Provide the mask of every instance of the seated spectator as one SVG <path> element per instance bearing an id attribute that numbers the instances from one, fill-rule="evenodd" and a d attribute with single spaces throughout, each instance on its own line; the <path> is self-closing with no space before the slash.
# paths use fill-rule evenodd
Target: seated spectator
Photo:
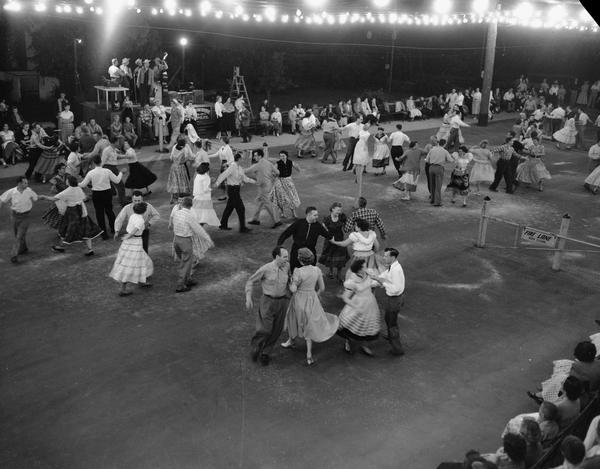
<path id="1" fill-rule="evenodd" d="M 593 456 L 595 457 L 587 458 L 580 464 L 578 469 L 600 469 L 600 456 Z"/>
<path id="2" fill-rule="evenodd" d="M 17 131 L 15 135 L 16 141 L 20 148 L 20 156 L 23 158 L 28 158 L 29 154 L 29 150 L 31 147 L 31 140 L 32 132 L 30 124 L 26 121 L 21 128 Z"/>
<path id="3" fill-rule="evenodd" d="M 591 422 L 588 428 L 584 442 L 584 446 L 586 450 L 586 457 L 589 458 L 593 457 L 600 456 L 600 427 L 598 423 L 600 420 L 600 416 L 596 416 Z"/>
<path id="4" fill-rule="evenodd" d="M 541 443 L 544 448 L 546 448 L 551 445 L 553 441 L 559 433 L 558 414 L 558 408 L 553 404 L 549 402 L 543 402 L 540 406 L 538 418 L 538 422 L 541 432 Z"/>
<path id="5" fill-rule="evenodd" d="M 521 425 L 520 434 L 525 440 L 526 444 L 525 467 L 530 468 L 540 459 L 543 454 L 543 450 L 541 442 L 542 435 L 541 434 L 541 430 L 538 422 L 532 419 L 527 418 L 523 420 Z"/>
<path id="6" fill-rule="evenodd" d="M 12 110 L 12 112 L 9 119 L 9 122 L 11 129 L 15 130 L 21 127 L 24 123 L 25 122 L 17 107 L 13 105 Z"/>
<path id="7" fill-rule="evenodd" d="M 0 157 L 0 162 L 4 167 L 8 167 L 6 160 L 13 162 L 16 158 L 15 153 L 18 148 L 18 146 L 15 140 L 15 135 L 13 131 L 9 129 L 9 125 L 5 123 L 3 127 L 2 131 L 0 131 L 0 142 L 1 146 Z"/>
<path id="8" fill-rule="evenodd" d="M 268 112 L 265 107 L 266 106 L 261 106 L 259 114 L 259 127 L 260 125 L 261 136 L 264 137 L 269 133 L 270 127 L 270 116 Z"/>
<path id="9" fill-rule="evenodd" d="M 485 459 L 497 465 L 498 469 L 525 469 L 525 459 L 527 452 L 527 444 L 525 440 L 522 436 L 509 433 L 503 437 L 503 447 L 499 449 L 496 453 L 482 455 Z"/>
<path id="10" fill-rule="evenodd" d="M 132 148 L 135 147 L 138 137 L 135 131 L 134 126 L 129 116 L 126 116 L 123 125 L 123 135 L 125 139 L 130 145 Z"/>
<path id="11" fill-rule="evenodd" d="M 562 388 L 562 394 L 555 403 L 558 410 L 558 422 L 561 430 L 569 426 L 572 422 L 576 420 L 581 410 L 580 399 L 582 392 L 582 385 L 580 380 L 572 375 L 566 378 Z"/>
<path id="12" fill-rule="evenodd" d="M 584 459 L 585 455 L 585 448 L 583 442 L 578 438 L 572 435 L 568 435 L 563 440 L 560 446 L 560 451 L 564 458 L 563 464 L 553 469 L 579 469 L 581 463 Z"/>
<path id="13" fill-rule="evenodd" d="M 584 341 L 577 344 L 574 351 L 574 355 L 576 360 L 573 364 L 569 375 L 576 377 L 581 381 L 584 391 L 585 392 L 592 392 L 597 391 L 600 387 L 600 361 L 596 361 L 597 350 L 595 345 L 589 341 Z"/>

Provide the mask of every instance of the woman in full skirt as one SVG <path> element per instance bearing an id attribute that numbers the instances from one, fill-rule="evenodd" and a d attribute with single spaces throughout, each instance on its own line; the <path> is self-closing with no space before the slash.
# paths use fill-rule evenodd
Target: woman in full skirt
<path id="1" fill-rule="evenodd" d="M 543 191 L 544 180 L 550 180 L 551 176 L 542 159 L 545 154 L 545 149 L 542 143 L 540 141 L 538 136 L 534 138 L 532 138 L 533 144 L 527 151 L 528 153 L 526 161 L 519 164 L 516 170 L 516 180 L 520 183 L 530 184 L 537 187 L 539 191 Z"/>
<path id="2" fill-rule="evenodd" d="M 342 298 L 345 304 L 339 316 L 340 328 L 337 333 L 345 339 L 345 352 L 353 354 L 352 341 L 362 342 L 376 340 L 379 334 L 381 324 L 380 313 L 377 301 L 372 291 L 372 287 L 380 285 L 377 281 L 372 279 L 367 272 L 364 259 L 358 259 L 352 263 L 350 269 L 352 273 L 344 283 L 344 291 Z M 373 356 L 372 351 L 363 343 L 360 350 L 368 356 Z"/>
<path id="3" fill-rule="evenodd" d="M 52 249 L 57 252 L 65 252 L 64 246 L 83 242 L 87 247 L 87 251 L 84 256 L 90 256 L 94 255 L 92 244 L 92 240 L 100 236 L 103 232 L 89 216 L 85 203 L 86 196 L 82 189 L 78 186 L 78 179 L 74 176 L 68 175 L 67 179 L 69 187 L 53 196 L 40 196 L 46 200 L 54 201 L 57 212 L 60 214 L 56 222 L 48 223 L 48 225 L 56 229 L 61 243 L 52 246 Z"/>
<path id="4" fill-rule="evenodd" d="M 196 216 L 200 225 L 218 226 L 220 225 L 220 221 L 213 207 L 212 198 L 211 180 L 209 174 L 209 163 L 201 163 L 196 170 L 197 173 L 194 180 L 193 189 L 193 204 L 192 211 Z"/>
<path id="5" fill-rule="evenodd" d="M 171 195 L 171 199 L 170 203 L 174 204 L 177 199 L 179 193 L 191 193 L 191 187 L 190 178 L 186 162 L 194 160 L 194 156 L 186 143 L 185 137 L 180 136 L 172 149 L 170 158 L 172 162 L 167 181 L 166 189 Z"/>
<path id="6" fill-rule="evenodd" d="M 567 120 L 563 128 L 553 133 L 553 137 L 556 142 L 556 147 L 560 149 L 560 145 L 561 143 L 565 145 L 568 151 L 576 142 L 577 129 L 576 131 L 574 114 L 572 113 L 567 116 Z"/>
<path id="7" fill-rule="evenodd" d="M 467 207 L 467 201 L 470 185 L 470 181 L 468 169 L 468 165 L 473 160 L 473 155 L 469 152 L 467 147 L 461 146 L 458 152 L 452 154 L 452 156 L 455 160 L 455 166 L 451 174 L 450 181 L 447 186 L 446 190 L 452 192 L 451 203 L 455 203 L 455 199 L 457 195 L 463 196 L 463 201 L 462 206 Z"/>
<path id="8" fill-rule="evenodd" d="M 303 158 L 303 154 L 309 153 L 311 157 L 315 157 L 317 152 L 317 144 L 314 135 L 315 126 L 310 124 L 301 124 L 300 134 L 295 143 L 298 158 Z M 305 118 L 309 118 L 312 114 L 310 112 L 306 112 Z"/>
<path id="9" fill-rule="evenodd" d="M 325 312 L 320 302 L 319 295 L 325 288 L 321 270 L 312 264 L 314 260 L 314 254 L 307 248 L 299 248 L 298 257 L 301 267 L 294 270 L 289 289 L 293 293 L 286 315 L 285 325 L 289 335 L 289 339 L 280 345 L 285 348 L 291 348 L 296 337 L 305 338 L 307 347 L 306 360 L 308 366 L 315 364 L 312 354 L 312 342 L 323 342 L 334 336 L 340 323 L 337 316 Z"/>
<path id="10" fill-rule="evenodd" d="M 53 200 L 53 202 L 47 210 L 42 216 L 43 222 L 53 229 L 58 229 L 59 222 L 65 211 L 65 204 L 60 200 Z M 69 187 L 67 180 L 66 165 L 63 163 L 59 163 L 55 169 L 56 174 L 50 179 L 51 189 L 51 194 L 57 194 L 63 191 Z"/>
<path id="11" fill-rule="evenodd" d="M 153 275 L 153 263 L 151 259 L 143 249 L 142 238 L 142 234 L 145 228 L 145 224 L 143 216 L 147 209 L 147 205 L 144 201 L 133 205 L 133 213 L 129 218 L 126 230 L 126 234 L 122 237 L 122 242 L 109 276 L 121 284 L 121 289 L 118 296 L 129 296 L 133 292 L 127 288 L 129 283 L 138 284 L 144 287 L 148 287 L 152 285 L 146 280 Z"/>
<path id="12" fill-rule="evenodd" d="M 478 146 L 471 147 L 470 151 L 473 156 L 473 165 L 470 174 L 470 183 L 475 185 L 475 194 L 480 194 L 481 183 L 488 184 L 494 181 L 495 172 L 492 165 L 493 161 L 493 156 L 490 150 L 487 148 L 488 144 L 488 140 L 482 140 Z"/>
<path id="13" fill-rule="evenodd" d="M 341 271 L 345 266 L 349 258 L 348 252 L 346 247 L 341 247 L 334 244 L 326 239 L 323 244 L 323 249 L 321 255 L 318 260 L 319 263 L 329 268 L 328 277 L 331 279 L 336 278 L 341 283 Z M 333 235 L 333 239 L 337 241 L 343 241 L 344 237 L 343 228 L 347 219 L 346 215 L 342 211 L 342 204 L 338 202 L 334 202 L 330 208 L 330 215 L 325 218 L 323 223 L 329 232 Z"/>
<path id="14" fill-rule="evenodd" d="M 147 189 L 144 197 L 152 193 L 149 189 L 149 186 L 153 184 L 157 180 L 157 176 L 145 166 L 139 163 L 137 155 L 134 148 L 130 145 L 128 141 L 124 141 L 125 156 L 128 156 L 129 175 L 125 183 L 125 188 L 133 190 L 138 190 L 143 188 Z"/>
<path id="15" fill-rule="evenodd" d="M 351 264 L 358 260 L 364 260 L 367 269 L 378 269 L 378 262 L 375 254 L 379 249 L 379 244 L 376 233 L 370 229 L 369 224 L 366 220 L 360 218 L 355 220 L 355 231 L 349 234 L 348 238 L 342 241 L 330 240 L 330 242 L 341 247 L 346 247 L 352 245 L 353 253 L 349 263 Z M 349 269 L 346 274 L 346 281 L 352 273 Z"/>
<path id="16" fill-rule="evenodd" d="M 584 179 L 584 187 L 595 195 L 597 194 L 600 188 L 600 166 L 598 166 Z"/>
<path id="17" fill-rule="evenodd" d="M 293 218 L 296 218 L 296 210 L 301 204 L 292 176 L 293 168 L 300 172 L 301 168 L 290 159 L 286 150 L 279 151 L 279 159 L 275 162 L 280 175 L 275 180 L 270 196 L 271 203 L 275 205 L 279 211 L 282 218 L 286 216 L 286 212 L 289 212 Z"/>
<path id="18" fill-rule="evenodd" d="M 372 161 L 372 168 L 382 168 L 382 173 L 375 173 L 375 175 L 386 175 L 386 168 L 389 164 L 390 158 L 390 149 L 388 143 L 390 140 L 388 136 L 384 133 L 384 129 L 381 127 L 379 127 L 375 136 L 374 137 L 375 143 L 373 156 Z"/>

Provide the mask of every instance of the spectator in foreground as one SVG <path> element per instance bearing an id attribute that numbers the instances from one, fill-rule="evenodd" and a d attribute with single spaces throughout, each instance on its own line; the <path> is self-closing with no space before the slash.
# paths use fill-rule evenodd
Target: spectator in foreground
<path id="1" fill-rule="evenodd" d="M 498 469 L 525 469 L 525 459 L 527 452 L 527 445 L 526 441 L 522 436 L 508 433 L 503 437 L 503 447 L 499 449 L 496 453 L 482 455 L 485 459 L 497 465 Z"/>
<path id="2" fill-rule="evenodd" d="M 555 469 L 577 469 L 581 467 L 580 465 L 585 457 L 585 448 L 583 442 L 578 438 L 572 435 L 568 435 L 563 440 L 560 446 L 560 451 L 564 458 L 563 464 L 554 468 Z"/>

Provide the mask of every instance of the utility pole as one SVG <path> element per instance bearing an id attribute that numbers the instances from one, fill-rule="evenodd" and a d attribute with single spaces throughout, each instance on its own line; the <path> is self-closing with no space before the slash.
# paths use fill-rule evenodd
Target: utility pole
<path id="1" fill-rule="evenodd" d="M 485 55 L 483 80 L 482 91 L 482 98 L 480 112 L 478 119 L 478 126 L 487 126 L 488 124 L 490 99 L 491 97 L 494 68 L 498 25 L 497 20 L 494 16 L 489 23 L 487 33 Z M 496 12 L 500 9 L 500 5 L 498 4 L 498 0 L 493 0 L 492 2 L 490 11 Z"/>
<path id="2" fill-rule="evenodd" d="M 388 85 L 388 94 L 391 94 L 392 91 L 393 75 L 394 64 L 395 48 L 396 32 L 395 27 L 392 31 L 391 56 L 390 54 Z"/>

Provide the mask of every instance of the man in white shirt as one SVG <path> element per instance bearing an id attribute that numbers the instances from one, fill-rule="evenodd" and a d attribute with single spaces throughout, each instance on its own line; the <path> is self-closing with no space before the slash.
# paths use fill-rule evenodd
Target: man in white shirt
<path id="1" fill-rule="evenodd" d="M 452 89 L 451 93 L 447 96 L 446 102 L 448 105 L 449 110 L 453 110 L 456 104 L 456 103 L 458 96 L 455 89 Z"/>
<path id="2" fill-rule="evenodd" d="M 275 165 L 265 158 L 263 149 L 257 149 L 252 153 L 258 160 L 257 162 L 245 170 L 245 174 L 247 174 L 255 177 L 258 187 L 258 195 L 255 202 L 257 207 L 254 215 L 248 223 L 254 225 L 260 225 L 260 214 L 264 208 L 271 217 L 274 224 L 271 228 L 276 228 L 282 225 L 279 215 L 271 202 L 270 197 L 276 177 L 279 176 L 279 172 Z"/>
<path id="3" fill-rule="evenodd" d="M 110 144 L 102 150 L 101 159 L 102 167 L 111 170 L 115 176 L 119 174 L 119 170 L 116 166 L 120 164 L 118 160 L 128 160 L 127 156 L 118 153 L 118 146 L 120 142 L 119 137 L 111 136 L 109 140 Z M 123 182 L 118 183 L 113 185 L 118 197 L 121 207 L 125 206 L 127 202 L 125 187 Z"/>
<path id="4" fill-rule="evenodd" d="M 123 58 L 121 64 L 119 68 L 121 72 L 122 80 L 122 86 L 129 88 L 130 92 L 134 91 L 133 90 L 132 83 L 133 75 L 130 67 L 129 66 L 129 58 Z"/>
<path id="5" fill-rule="evenodd" d="M 552 134 L 557 131 L 562 127 L 563 121 L 566 115 L 566 111 L 559 105 L 554 109 L 553 109 L 549 116 L 551 120 L 551 132 Z"/>
<path id="6" fill-rule="evenodd" d="M 282 115 L 279 108 L 277 107 L 276 107 L 274 112 L 272 113 L 270 117 L 270 121 L 273 127 L 273 131 L 275 136 L 280 136 L 282 129 Z"/>
<path id="7" fill-rule="evenodd" d="M 385 248 L 383 258 L 383 264 L 388 267 L 376 277 L 373 278 L 378 281 L 385 290 L 385 295 L 382 306 L 384 311 L 386 324 L 388 333 L 388 338 L 391 348 L 390 354 L 397 356 L 405 355 L 399 338 L 398 315 L 403 304 L 403 295 L 405 287 L 405 279 L 402 267 L 398 261 L 399 251 L 394 248 Z"/>
<path id="8" fill-rule="evenodd" d="M 135 204 L 143 202 L 143 196 L 141 191 L 135 190 L 132 194 L 131 202 L 123 207 L 116 218 L 114 223 L 115 239 L 119 236 L 122 227 L 126 227 L 130 216 L 134 213 L 132 208 Z M 147 207 L 146 211 L 142 214 L 145 224 L 145 228 L 142 234 L 143 249 L 148 255 L 149 235 L 149 228 L 154 222 L 160 219 L 160 214 L 151 204 L 146 203 Z"/>
<path id="9" fill-rule="evenodd" d="M 223 117 L 223 111 L 225 110 L 225 106 L 222 102 L 222 97 L 217 95 L 216 100 L 214 107 L 215 114 L 217 119 L 217 126 L 218 128 L 216 136 L 217 140 L 221 139 L 221 133 L 224 126 Z"/>
<path id="10" fill-rule="evenodd" d="M 226 181 L 227 185 L 227 203 L 223 212 L 219 229 L 224 230 L 232 230 L 228 226 L 228 220 L 234 209 L 239 217 L 239 231 L 242 233 L 248 233 L 252 230 L 246 227 L 245 212 L 245 208 L 240 194 L 241 186 L 244 182 L 249 183 L 255 183 L 256 181 L 246 176 L 243 169 L 237 164 L 241 158 L 241 154 L 237 153 L 234 156 L 234 160 L 225 171 L 222 172 L 215 183 L 215 187 L 219 187 L 222 182 Z"/>
<path id="11" fill-rule="evenodd" d="M 470 125 L 465 123 L 461 120 L 459 112 L 455 112 L 453 116 L 451 117 L 449 122 L 450 126 L 450 131 L 446 145 L 446 149 L 450 152 L 457 152 L 460 142 L 459 127 L 470 127 Z"/>
<path id="12" fill-rule="evenodd" d="M 507 112 L 514 112 L 515 110 L 515 96 L 511 87 L 509 90 L 504 93 L 503 98 L 504 105 Z"/>
<path id="13" fill-rule="evenodd" d="M 581 109 L 577 108 L 575 112 L 577 116 L 575 124 L 576 124 L 577 135 L 576 136 L 576 148 L 580 149 L 585 150 L 585 133 L 586 127 L 590 119 L 588 115 Z"/>
<path id="14" fill-rule="evenodd" d="M 109 237 L 106 228 L 105 215 L 108 219 L 111 233 L 114 234 L 114 228 L 115 216 L 112 205 L 112 193 L 111 182 L 117 184 L 121 182 L 123 174 L 123 170 L 116 175 L 109 169 L 101 167 L 101 160 L 100 156 L 95 156 L 92 160 L 93 169 L 89 171 L 81 183 L 79 183 L 79 187 L 85 188 L 90 182 L 92 186 L 92 201 L 95 211 L 98 226 L 103 230 L 102 237 L 106 241 Z"/>
<path id="15" fill-rule="evenodd" d="M 401 165 L 405 159 L 404 155 L 403 144 L 410 144 L 410 139 L 402 130 L 403 127 L 402 124 L 397 124 L 395 129 L 398 129 L 390 134 L 391 148 L 391 155 L 393 163 L 398 173 L 401 178 L 404 172 L 400 170 Z"/>
<path id="16" fill-rule="evenodd" d="M 11 262 L 15 264 L 18 263 L 18 256 L 28 252 L 28 248 L 26 242 L 26 236 L 30 221 L 30 213 L 34 202 L 38 201 L 38 196 L 33 190 L 28 187 L 28 179 L 24 176 L 17 177 L 17 186 L 6 191 L 0 196 L 0 205 L 9 203 L 11 211 L 11 217 L 15 239 L 11 253 Z M 40 199 L 54 200 L 43 196 L 39 196 Z"/>
<path id="17" fill-rule="evenodd" d="M 290 125 L 291 131 L 292 136 L 296 133 L 297 129 L 298 118 L 297 115 L 297 105 L 294 105 L 292 109 L 288 111 L 288 118 Z"/>
<path id="18" fill-rule="evenodd" d="M 193 252 L 192 239 L 193 235 L 206 236 L 205 232 L 196 219 L 190 210 L 193 204 L 193 199 L 189 196 L 182 199 L 179 207 L 174 207 L 170 217 L 169 227 L 174 233 L 173 247 L 176 255 L 179 260 L 177 285 L 176 292 L 180 293 L 189 291 L 191 287 L 198 283 L 192 279 L 192 270 L 194 259 Z"/>
<path id="19" fill-rule="evenodd" d="M 108 69 L 108 72 L 110 80 L 113 81 L 115 85 L 120 85 L 123 73 L 119 67 L 118 59 L 117 58 L 113 58 L 111 62 L 111 64 Z"/>
<path id="20" fill-rule="evenodd" d="M 342 130 L 348 130 L 349 139 L 347 151 L 342 164 L 344 172 L 353 168 L 353 158 L 354 150 L 358 141 L 359 133 L 363 126 L 362 124 L 363 118 L 361 115 L 358 115 L 355 121 L 348 124 L 344 126 Z"/>

